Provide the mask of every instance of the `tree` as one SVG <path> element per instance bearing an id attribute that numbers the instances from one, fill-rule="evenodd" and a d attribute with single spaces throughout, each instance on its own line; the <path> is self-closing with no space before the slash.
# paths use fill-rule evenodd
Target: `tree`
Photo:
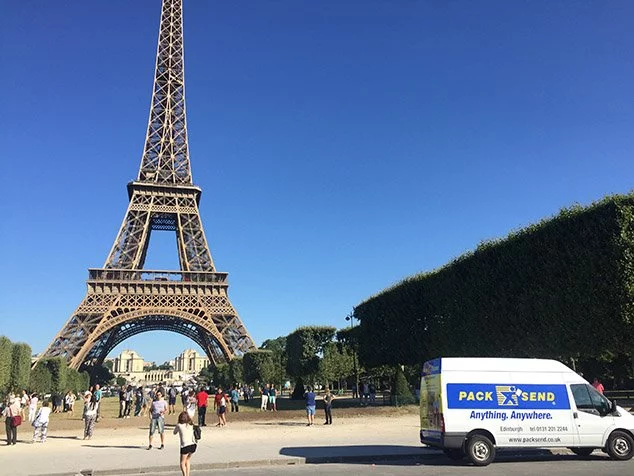
<path id="1" fill-rule="evenodd" d="M 228 377 L 231 385 L 238 384 L 242 383 L 244 380 L 243 359 L 237 357 L 232 359 L 229 363 Z"/>
<path id="2" fill-rule="evenodd" d="M 277 382 L 280 386 L 279 388 L 282 388 L 285 380 L 287 363 L 286 342 L 287 336 L 284 336 L 273 339 L 265 340 L 262 344 L 261 349 L 272 351 L 272 359 L 274 368 L 273 373 L 274 377 L 271 381 Z"/>
<path id="3" fill-rule="evenodd" d="M 13 345 L 11 357 L 11 365 L 9 383 L 9 387 L 13 390 L 25 389 L 28 385 L 31 365 L 31 349 L 29 345 L 22 343 L 17 343 Z"/>
<path id="4" fill-rule="evenodd" d="M 127 384 L 127 380 L 123 377 L 121 376 L 119 376 L 115 378 L 115 382 L 117 386 L 121 387 L 126 385 Z"/>
<path id="5" fill-rule="evenodd" d="M 320 354 L 323 354 L 325 346 L 332 341 L 336 331 L 335 327 L 325 326 L 307 326 L 299 328 L 287 336 L 286 342 L 287 362 L 287 370 L 289 374 L 296 379 L 301 378 L 312 382 L 319 371 Z"/>
<path id="6" fill-rule="evenodd" d="M 107 385 L 111 383 L 115 377 L 112 373 L 106 366 L 102 365 L 96 365 L 85 368 L 89 376 L 89 385 L 94 385 L 98 384 L 101 386 Z M 85 387 L 88 388 L 88 386 Z"/>
<path id="7" fill-rule="evenodd" d="M 347 346 L 341 346 L 334 342 L 326 344 L 324 350 L 323 357 L 320 362 L 319 367 L 319 375 L 323 382 L 329 385 L 332 381 L 337 381 L 340 389 L 341 385 L 341 380 L 352 375 L 354 370 L 352 350 Z"/>
<path id="8" fill-rule="evenodd" d="M 222 363 L 210 367 L 211 371 L 211 375 L 214 387 L 221 387 L 225 389 L 230 386 L 231 382 L 230 373 L 230 367 L 228 363 Z"/>
<path id="9" fill-rule="evenodd" d="M 78 381 L 79 386 L 78 391 L 84 391 L 88 389 L 90 385 L 90 374 L 86 371 L 81 371 L 83 372 L 79 372 L 79 376 Z"/>
<path id="10" fill-rule="evenodd" d="M 85 372 L 80 372 L 74 369 L 66 369 L 67 374 L 66 383 L 66 390 L 72 390 L 75 392 L 81 392 L 87 390 L 89 386 L 89 375 Z"/>
<path id="11" fill-rule="evenodd" d="M 199 374 L 196 378 L 198 384 L 207 385 L 211 382 L 213 381 L 213 367 L 211 364 L 210 366 L 206 367 L 201 370 Z"/>
<path id="12" fill-rule="evenodd" d="M 273 360 L 273 352 L 266 350 L 255 350 L 244 353 L 243 360 L 244 378 L 247 383 L 253 384 L 273 381 L 275 377 L 275 368 Z"/>
<path id="13" fill-rule="evenodd" d="M 28 388 L 29 386 L 30 391 L 35 392 L 40 394 L 44 394 L 50 392 L 52 385 L 52 377 L 50 372 L 46 366 L 39 362 L 30 373 L 29 382 Z"/>
<path id="14" fill-rule="evenodd" d="M 65 359 L 58 357 L 54 357 L 41 361 L 48 369 L 51 374 L 52 381 L 51 390 L 54 393 L 63 393 L 67 391 L 67 373 L 68 367 Z"/>
<path id="15" fill-rule="evenodd" d="M 12 356 L 12 351 L 13 345 L 9 339 L 4 336 L 0 336 L 0 393 L 3 393 L 7 388 L 9 383 L 11 370 Z"/>
<path id="16" fill-rule="evenodd" d="M 408 384 L 407 379 L 403 371 L 400 366 L 397 366 L 395 374 L 395 404 L 399 405 L 410 404 L 415 402 L 415 398 L 410 389 Z"/>

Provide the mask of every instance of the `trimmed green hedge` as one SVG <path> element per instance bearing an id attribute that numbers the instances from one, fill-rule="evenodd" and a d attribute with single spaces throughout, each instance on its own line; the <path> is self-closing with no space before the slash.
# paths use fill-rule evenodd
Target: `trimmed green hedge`
<path id="1" fill-rule="evenodd" d="M 460 257 L 438 270 L 411 277 L 358 305 L 354 314 L 359 320 L 360 359 L 366 365 L 418 363 L 437 356 L 499 356 L 556 358 L 563 359 L 598 355 L 604 352 L 632 354 L 634 340 L 634 195 L 608 197 L 586 208 L 579 206 L 563 210 L 556 216 L 511 234 L 505 239 L 483 243 L 474 251 Z"/>

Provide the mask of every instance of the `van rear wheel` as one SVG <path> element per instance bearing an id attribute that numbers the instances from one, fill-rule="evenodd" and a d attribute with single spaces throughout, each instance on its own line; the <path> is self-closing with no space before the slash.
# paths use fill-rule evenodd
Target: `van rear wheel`
<path id="1" fill-rule="evenodd" d="M 483 435 L 476 434 L 467 439 L 466 450 L 466 454 L 470 462 L 478 466 L 485 466 L 490 464 L 494 460 L 496 451 L 495 447 L 489 438 Z"/>
<path id="2" fill-rule="evenodd" d="M 576 447 L 571 447 L 570 450 L 571 451 L 576 455 L 583 457 L 587 457 L 591 455 L 591 454 L 594 450 L 594 448 Z"/>
<path id="3" fill-rule="evenodd" d="M 619 460 L 630 460 L 634 455 L 634 439 L 627 433 L 623 431 L 617 430 L 611 433 L 607 441 L 606 448 L 607 452 L 612 459 Z"/>

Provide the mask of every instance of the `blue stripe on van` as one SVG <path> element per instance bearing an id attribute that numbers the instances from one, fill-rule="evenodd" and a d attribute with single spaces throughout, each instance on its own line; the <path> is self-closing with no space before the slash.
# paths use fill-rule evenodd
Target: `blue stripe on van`
<path id="1" fill-rule="evenodd" d="M 506 409 L 551 410 L 570 409 L 570 405 L 566 385 L 507 384 L 471 384 L 449 383 L 447 387 L 447 400 L 448 408 L 467 409 Z"/>

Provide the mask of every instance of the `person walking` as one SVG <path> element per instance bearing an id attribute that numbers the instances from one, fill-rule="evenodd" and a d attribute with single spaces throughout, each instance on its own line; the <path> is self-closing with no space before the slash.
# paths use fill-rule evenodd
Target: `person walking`
<path id="1" fill-rule="evenodd" d="M 168 393 L 168 403 L 169 413 L 167 414 L 175 414 L 175 407 L 177 395 L 177 391 L 173 384 L 172 384 L 167 391 Z"/>
<path id="2" fill-rule="evenodd" d="M 197 446 L 197 442 L 194 435 L 194 427 L 193 422 L 189 415 L 185 410 L 178 415 L 178 422 L 173 431 L 174 434 L 178 434 L 180 439 L 180 465 L 182 476 L 190 476 L 190 464 L 191 456 L 196 452 Z"/>
<path id="3" fill-rule="evenodd" d="M 197 405 L 197 399 L 195 395 L 193 390 L 191 390 L 188 394 L 188 398 L 186 410 L 191 419 L 193 420 L 196 411 Z"/>
<path id="4" fill-rule="evenodd" d="M 604 387 L 600 380 L 599 379 L 595 377 L 593 381 L 592 385 L 599 393 L 603 394 L 604 392 Z"/>
<path id="5" fill-rule="evenodd" d="M 97 416 L 96 421 L 97 423 L 102 417 L 101 409 L 102 397 L 102 391 L 99 384 L 95 384 L 93 393 L 95 397 L 95 402 L 97 406 L 96 408 L 97 412 Z"/>
<path id="6" fill-rule="evenodd" d="M 143 405 L 144 399 L 143 388 L 139 386 L 139 387 L 136 388 L 135 393 L 135 407 L 134 416 L 136 417 L 140 415 Z"/>
<path id="7" fill-rule="evenodd" d="M 271 411 L 273 411 L 277 412 L 276 401 L 277 394 L 277 390 L 275 388 L 274 384 L 270 384 L 269 397 L 269 402 L 271 409 Z"/>
<path id="8" fill-rule="evenodd" d="M 124 418 L 130 418 L 131 409 L 134 393 L 134 391 L 132 385 L 128 385 L 125 391 L 125 397 Z"/>
<path id="9" fill-rule="evenodd" d="M 149 414 L 151 407 L 152 403 L 154 400 L 154 393 L 151 389 L 149 392 L 144 392 L 143 400 L 143 404 L 141 412 L 141 416 L 146 418 Z"/>
<path id="10" fill-rule="evenodd" d="M 95 396 L 90 391 L 86 391 L 84 395 L 84 425 L 85 423 L 84 431 L 84 435 L 83 439 L 88 440 L 92 438 L 97 417 L 97 409 L 98 405 L 96 401 Z"/>
<path id="11" fill-rule="evenodd" d="M 314 423 L 314 419 L 316 407 L 316 397 L 314 393 L 309 385 L 306 389 L 305 397 L 306 401 L 306 410 L 308 423 L 307 426 L 312 426 Z"/>
<path id="12" fill-rule="evenodd" d="M 218 423 L 217 426 L 224 427 L 227 423 L 226 419 L 227 401 L 229 400 L 226 394 L 219 388 L 217 394 L 215 398 L 214 405 L 217 406 Z"/>
<path id="13" fill-rule="evenodd" d="M 181 392 L 181 400 L 183 408 L 183 412 L 187 410 L 188 401 L 189 397 L 189 391 L 187 388 L 183 388 Z"/>
<path id="14" fill-rule="evenodd" d="M 198 412 L 198 420 L 199 426 L 206 426 L 205 419 L 206 415 L 207 405 L 209 395 L 202 386 L 199 391 L 196 395 Z"/>
<path id="15" fill-rule="evenodd" d="M 36 414 L 37 413 L 38 401 L 39 401 L 36 392 L 31 395 L 29 406 L 29 411 L 28 420 L 31 424 L 35 420 Z"/>
<path id="16" fill-rule="evenodd" d="M 30 404 L 30 397 L 27 392 L 26 390 L 22 390 L 22 393 L 20 402 L 21 406 L 20 415 L 22 419 L 23 420 L 24 420 L 26 416 L 26 412 Z"/>
<path id="17" fill-rule="evenodd" d="M 147 450 L 152 450 L 152 443 L 153 435 L 157 429 L 160 435 L 161 445 L 158 449 L 162 450 L 164 447 L 164 416 L 168 410 L 167 402 L 164 400 L 161 391 L 156 391 L 156 397 L 152 404 L 150 415 L 149 444 L 148 444 Z"/>
<path id="18" fill-rule="evenodd" d="M 222 421 L 220 411 L 220 404 L 221 400 L 224 400 L 224 394 L 221 387 L 216 388 L 216 393 L 214 396 L 214 409 L 216 414 L 218 418 L 218 422 L 216 426 L 222 426 Z M 226 412 L 226 408 L 225 406 L 225 410 Z"/>
<path id="19" fill-rule="evenodd" d="M 269 396 L 269 391 L 268 384 L 264 385 L 263 385 L 262 389 L 261 398 L 261 411 L 266 411 L 267 409 L 268 400 Z"/>
<path id="20" fill-rule="evenodd" d="M 119 414 L 118 418 L 124 418 L 125 414 L 125 392 L 126 394 L 125 386 L 122 385 L 119 389 L 118 393 L 119 399 Z"/>
<path id="21" fill-rule="evenodd" d="M 19 426 L 14 418 L 15 417 L 21 418 L 21 398 L 10 395 L 7 404 L 3 412 L 3 416 L 5 417 L 5 427 L 6 431 L 7 445 L 17 445 L 17 427 Z"/>
<path id="22" fill-rule="evenodd" d="M 69 407 L 68 409 L 72 417 L 73 415 L 74 417 L 74 406 L 77 399 L 77 397 L 74 392 L 71 389 L 68 403 Z M 97 407 L 99 404 L 97 400 L 96 399 Z"/>
<path id="23" fill-rule="evenodd" d="M 238 390 L 236 386 L 233 386 L 230 392 L 231 408 L 231 412 L 239 412 L 239 399 L 240 395 Z"/>
<path id="24" fill-rule="evenodd" d="M 332 401 L 336 398 L 330 391 L 329 387 L 326 387 L 324 396 L 323 397 L 325 413 L 325 419 L 326 417 L 325 425 L 332 424 Z"/>
<path id="25" fill-rule="evenodd" d="M 48 400 L 44 400 L 41 407 L 37 413 L 32 423 L 34 428 L 33 439 L 33 444 L 39 441 L 43 444 L 46 440 L 49 421 L 51 410 Z"/>

